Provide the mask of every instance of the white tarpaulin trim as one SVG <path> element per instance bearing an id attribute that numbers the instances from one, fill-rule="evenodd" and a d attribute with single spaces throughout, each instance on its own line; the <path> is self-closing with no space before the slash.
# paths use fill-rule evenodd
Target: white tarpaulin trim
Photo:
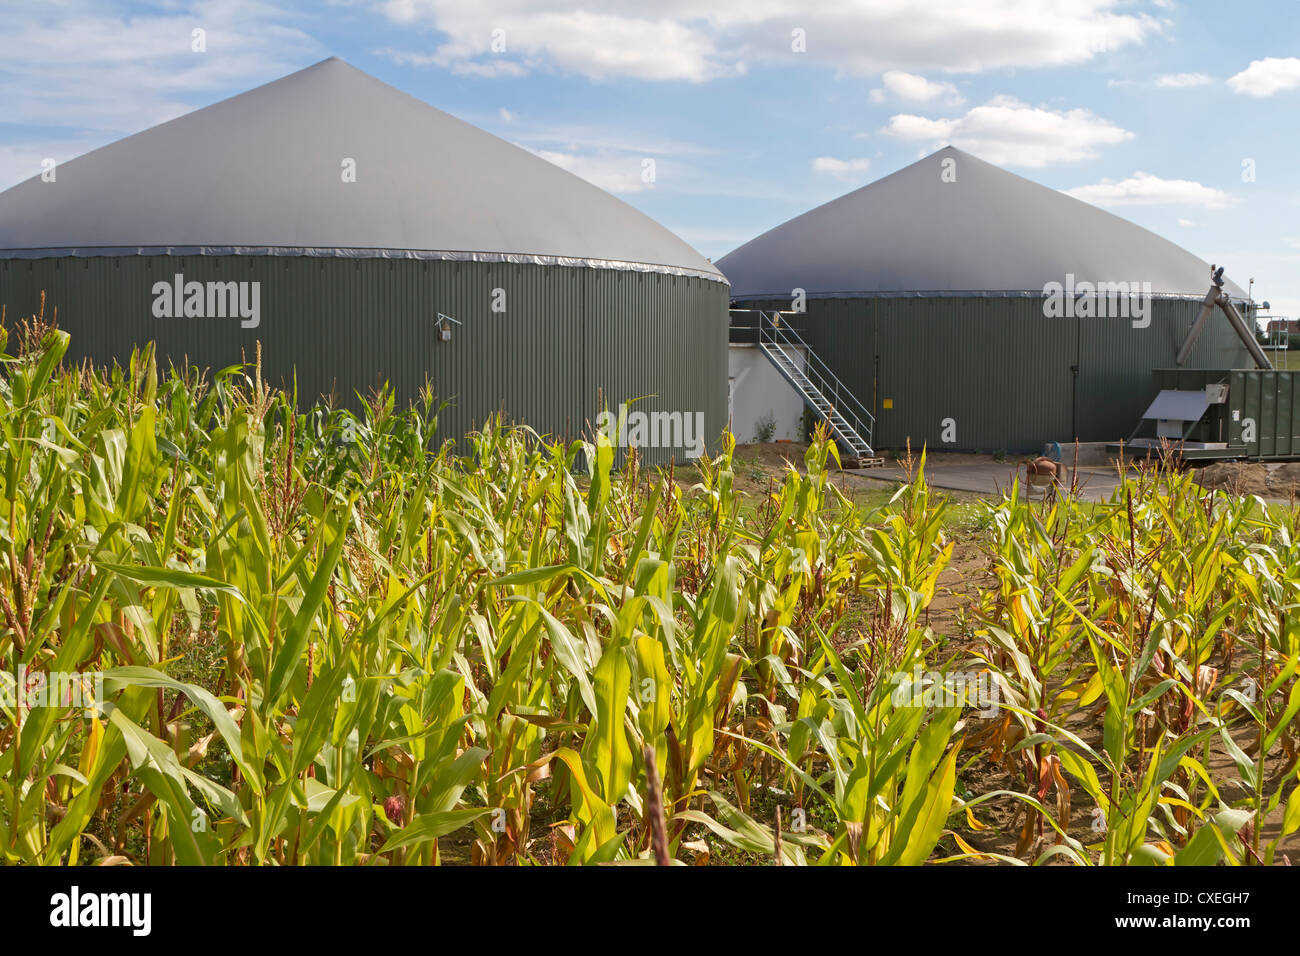
<path id="1" fill-rule="evenodd" d="M 596 258 L 464 251 L 260 246 L 140 246 L 136 247 L 103 247 L 0 250 L 0 259 L 37 259 L 67 257 L 164 256 L 285 256 L 360 259 L 408 259 L 520 264 L 606 269 L 699 278 L 727 285 L 726 278 L 717 273 L 671 265 Z"/>
<path id="2" fill-rule="evenodd" d="M 1043 298 L 1043 290 L 978 290 L 939 290 L 807 293 L 804 299 L 865 299 L 878 298 L 882 299 L 935 298 Z M 790 298 L 788 291 L 737 295 L 732 295 L 735 302 L 765 302 Z M 1200 301 L 1204 300 L 1204 293 L 1192 295 L 1152 293 L 1151 300 Z M 1239 308 L 1244 306 L 1243 299 Z"/>

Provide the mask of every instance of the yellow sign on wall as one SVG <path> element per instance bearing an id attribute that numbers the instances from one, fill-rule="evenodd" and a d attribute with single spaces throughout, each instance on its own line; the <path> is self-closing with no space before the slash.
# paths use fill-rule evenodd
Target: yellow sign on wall
<path id="1" fill-rule="evenodd" d="M 883 409 L 892 409 L 893 405 L 892 399 L 887 398 L 883 400 Z"/>

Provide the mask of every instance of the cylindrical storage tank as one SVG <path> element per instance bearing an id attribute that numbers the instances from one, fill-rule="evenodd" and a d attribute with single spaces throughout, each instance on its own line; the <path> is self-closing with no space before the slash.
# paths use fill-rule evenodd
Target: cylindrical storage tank
<path id="1" fill-rule="evenodd" d="M 99 149 L 0 194 L 0 298 L 12 317 L 35 313 L 42 291 L 71 340 L 70 358 L 122 363 L 136 346 L 154 340 L 162 360 L 214 370 L 254 358 L 260 342 L 264 380 L 296 388 L 304 404 L 325 395 L 350 408 L 385 381 L 408 403 L 428 381 L 445 407 L 439 419 L 439 437 L 456 439 L 497 412 L 553 438 L 575 438 L 599 423 L 601 408 L 627 403 L 658 427 L 640 429 L 643 459 L 681 461 L 714 446 L 726 423 L 726 281 L 713 265 L 676 236 L 623 202 L 539 157 L 469 125 L 333 58 L 305 70 Z"/>
<path id="2" fill-rule="evenodd" d="M 719 259 L 737 307 L 804 311 L 784 318 L 876 418 L 873 447 L 983 451 L 1038 452 L 1048 440 L 1110 441 L 1129 436 L 1152 397 L 1151 370 L 1172 365 L 1211 284 L 1210 265 L 1171 242 L 1114 215 L 949 147 L 773 229 Z M 1187 362 L 1189 367 L 1228 368 L 1254 364 L 1229 324 L 1216 311 Z M 1235 301 L 1246 297 L 1231 281 L 1224 288 Z"/>

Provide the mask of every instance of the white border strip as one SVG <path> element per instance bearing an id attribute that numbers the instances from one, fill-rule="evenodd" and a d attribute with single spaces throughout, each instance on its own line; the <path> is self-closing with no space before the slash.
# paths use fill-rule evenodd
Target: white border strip
<path id="1" fill-rule="evenodd" d="M 805 300 L 891 298 L 1045 298 L 1044 292 L 1039 290 L 940 290 L 936 291 L 894 291 L 858 292 L 806 293 Z M 791 297 L 788 291 L 783 293 L 757 294 L 733 294 L 732 301 L 739 303 L 753 303 L 777 301 L 789 301 Z M 1177 300 L 1202 301 L 1206 294 L 1152 293 L 1149 297 L 1156 300 Z M 1239 299 L 1233 296 L 1233 301 L 1245 301 L 1244 293 Z"/>
<path id="2" fill-rule="evenodd" d="M 142 246 L 138 247 L 69 247 L 34 249 L 0 249 L 0 259 L 28 260 L 67 257 L 174 256 L 283 256 L 358 259 L 404 259 L 545 265 L 605 269 L 698 278 L 729 285 L 728 280 L 720 273 L 670 265 L 595 258 L 524 254 L 433 250 L 411 250 L 333 247 L 233 246 Z"/>

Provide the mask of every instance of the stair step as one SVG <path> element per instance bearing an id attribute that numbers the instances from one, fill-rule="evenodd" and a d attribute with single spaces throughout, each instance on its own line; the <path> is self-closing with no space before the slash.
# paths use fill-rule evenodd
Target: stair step
<path id="1" fill-rule="evenodd" d="M 830 433 L 841 447 L 846 459 L 856 460 L 861 468 L 863 462 L 875 463 L 881 461 L 875 457 L 869 439 L 863 437 L 862 431 L 870 432 L 869 425 L 864 428 L 861 422 L 853 421 L 822 391 L 819 385 L 807 371 L 807 366 L 799 364 L 802 356 L 789 352 L 780 342 L 759 342 L 763 351 L 782 374 L 804 397 L 809 406 L 827 426 Z M 815 357 L 809 353 L 808 360 Z"/>

